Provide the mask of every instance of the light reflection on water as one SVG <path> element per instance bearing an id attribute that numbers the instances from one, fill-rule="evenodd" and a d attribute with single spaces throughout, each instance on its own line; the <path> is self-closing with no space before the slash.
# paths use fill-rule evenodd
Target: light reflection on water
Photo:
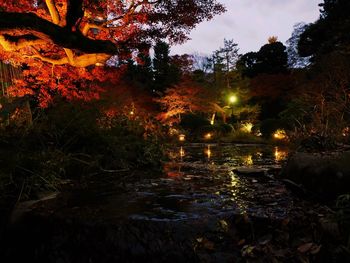
<path id="1" fill-rule="evenodd" d="M 247 205 L 239 198 L 239 194 L 242 192 L 242 188 L 244 191 L 244 185 L 243 185 L 241 180 L 239 179 L 237 175 L 232 172 L 231 173 L 231 182 L 230 189 L 232 197 L 231 200 L 235 202 L 241 214 L 245 214 L 247 211 Z"/>
<path id="2" fill-rule="evenodd" d="M 274 151 L 275 161 L 278 163 L 287 159 L 288 155 L 288 152 L 285 150 L 280 149 L 279 147 L 275 147 L 275 153 Z"/>
<path id="3" fill-rule="evenodd" d="M 208 159 L 209 161 L 212 155 L 212 152 L 209 144 L 206 149 L 205 147 L 205 150 L 204 151 Z"/>
<path id="4" fill-rule="evenodd" d="M 270 198 L 268 192 L 270 187 L 275 187 L 274 182 L 262 181 L 258 178 L 236 174 L 233 169 L 242 166 L 248 166 L 258 168 L 274 167 L 271 169 L 275 169 L 288 157 L 288 149 L 283 147 L 277 147 L 265 145 L 238 145 L 228 144 L 224 145 L 210 144 L 186 144 L 175 148 L 169 154 L 170 160 L 165 167 L 167 178 L 172 181 L 171 189 L 176 197 L 176 200 L 171 199 L 173 197 L 164 197 L 165 201 L 169 199 L 173 202 L 177 202 L 182 212 L 192 214 L 187 216 L 189 216 L 206 211 L 211 214 L 223 211 L 234 211 L 243 215 L 256 214 L 263 216 L 275 211 L 279 213 L 278 207 L 265 206 L 264 203 L 259 203 L 262 198 Z M 281 198 L 272 202 L 284 202 Z M 173 211 L 176 218 L 178 211 Z M 273 201 L 265 201 L 269 204 Z"/>
<path id="5" fill-rule="evenodd" d="M 253 155 L 246 155 L 248 156 L 244 156 L 242 157 L 243 161 L 243 164 L 247 166 L 250 166 L 254 164 L 253 157 Z"/>
<path id="6" fill-rule="evenodd" d="M 213 144 L 194 145 L 181 146 L 169 152 L 170 159 L 176 162 L 178 160 L 187 162 L 197 161 L 208 162 L 218 164 L 223 164 L 225 163 L 230 166 L 252 166 L 257 165 L 280 164 L 286 160 L 288 156 L 288 150 L 283 147 L 275 147 L 263 145 L 226 145 L 222 146 Z M 203 148 L 202 152 L 205 155 L 199 156 L 200 148 Z"/>

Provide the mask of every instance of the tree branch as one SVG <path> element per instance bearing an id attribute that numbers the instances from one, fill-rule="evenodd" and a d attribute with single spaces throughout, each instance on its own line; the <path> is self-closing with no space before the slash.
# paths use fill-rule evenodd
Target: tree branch
<path id="1" fill-rule="evenodd" d="M 55 59 L 47 57 L 42 56 L 36 49 L 35 55 L 28 56 L 26 57 L 33 58 L 37 58 L 41 60 L 42 61 L 55 65 L 60 65 L 69 64 L 74 67 L 85 67 L 99 63 L 100 63 L 104 64 L 110 57 L 110 55 L 106 54 L 86 54 L 78 56 L 69 56 L 58 59 Z"/>
<path id="2" fill-rule="evenodd" d="M 59 25 L 60 23 L 60 16 L 58 11 L 55 5 L 54 0 L 45 0 L 47 6 L 51 17 L 54 24 Z"/>
<path id="3" fill-rule="evenodd" d="M 64 48 L 80 50 L 85 53 L 103 53 L 111 55 L 118 54 L 119 49 L 114 42 L 103 40 L 94 40 L 85 36 L 79 31 L 73 31 L 70 29 L 65 27 L 61 27 L 34 14 L 30 13 L 20 13 L 0 12 L 0 34 L 3 32 L 22 30 L 31 32 L 35 35 L 41 35 L 41 39 L 49 41 Z"/>

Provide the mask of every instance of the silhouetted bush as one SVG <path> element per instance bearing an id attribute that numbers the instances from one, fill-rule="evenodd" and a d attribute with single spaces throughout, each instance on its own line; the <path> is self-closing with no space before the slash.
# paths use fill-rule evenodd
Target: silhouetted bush
<path id="1" fill-rule="evenodd" d="M 144 139 L 142 126 L 136 120 L 132 121 L 124 117 L 116 117 L 112 124 L 107 128 L 101 124 L 101 112 L 92 105 L 65 103 L 59 103 L 47 109 L 39 111 L 36 115 L 32 126 L 21 129 L 15 129 L 10 126 L 0 132 L 0 158 L 1 162 L 0 179 L 0 195 L 9 191 L 16 190 L 29 198 L 35 197 L 38 191 L 56 189 L 62 178 L 79 178 L 83 176 L 128 169 L 154 168 L 159 170 L 163 153 L 159 143 L 152 138 Z"/>
<path id="2" fill-rule="evenodd" d="M 188 114 L 183 116 L 181 121 L 180 126 L 184 129 L 193 134 L 200 129 L 206 126 L 210 126 L 210 121 L 206 118 L 200 115 L 196 114 Z"/>

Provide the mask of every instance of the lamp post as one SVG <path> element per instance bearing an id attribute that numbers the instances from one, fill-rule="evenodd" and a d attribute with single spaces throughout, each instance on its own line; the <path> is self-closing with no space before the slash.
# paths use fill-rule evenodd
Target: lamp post
<path id="1" fill-rule="evenodd" d="M 237 102 L 238 99 L 236 95 L 230 95 L 229 99 L 229 103 L 231 106 L 231 118 L 233 115 L 233 104 Z"/>

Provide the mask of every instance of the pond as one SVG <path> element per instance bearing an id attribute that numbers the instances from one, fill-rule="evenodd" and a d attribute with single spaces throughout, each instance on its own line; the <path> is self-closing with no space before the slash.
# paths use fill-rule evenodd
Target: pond
<path id="1" fill-rule="evenodd" d="M 73 216 L 95 218 L 102 218 L 107 221 L 112 221 L 129 218 L 135 220 L 166 221 L 179 221 L 212 217 L 226 216 L 230 214 L 245 214 L 260 217 L 286 218 L 291 202 L 291 197 L 283 184 L 274 178 L 274 174 L 278 173 L 281 165 L 287 156 L 288 149 L 264 145 L 200 144 L 187 144 L 180 146 L 174 146 L 169 152 L 169 160 L 164 166 L 165 172 L 163 176 L 140 178 L 136 180 L 132 177 L 115 183 L 109 181 L 105 183 L 90 181 L 88 186 L 70 193 L 64 193 L 57 198 L 66 203 L 56 212 Z M 238 172 L 241 167 L 255 168 L 244 173 Z"/>
<path id="2" fill-rule="evenodd" d="M 293 198 L 291 194 L 280 181 L 274 178 L 287 156 L 288 150 L 283 148 L 265 145 L 211 144 L 186 144 L 172 147 L 169 151 L 169 161 L 164 164 L 164 173 L 160 176 L 145 176 L 146 173 L 121 175 L 95 178 L 82 182 L 63 191 L 55 198 L 36 203 L 19 223 L 15 224 L 11 231 L 7 234 L 6 243 L 7 256 L 12 260 L 34 259 L 38 262 L 166 262 L 235 262 L 241 255 L 241 245 L 249 239 L 254 240 L 256 235 L 268 232 L 276 222 L 284 222 L 293 206 Z"/>
<path id="3" fill-rule="evenodd" d="M 134 218 L 152 220 L 181 220 L 197 218 L 208 216 L 220 216 L 230 213 L 241 213 L 262 217 L 274 217 L 278 218 L 285 217 L 288 211 L 290 199 L 284 185 L 274 179 L 273 175 L 278 172 L 283 161 L 287 158 L 288 150 L 285 148 L 262 145 L 245 145 L 190 144 L 176 147 L 169 152 L 170 161 L 165 165 L 166 177 L 138 182 L 135 186 L 137 190 L 133 199 L 129 199 L 127 206 L 139 208 L 128 216 Z M 255 168 L 243 174 L 239 173 L 239 167 Z"/>

